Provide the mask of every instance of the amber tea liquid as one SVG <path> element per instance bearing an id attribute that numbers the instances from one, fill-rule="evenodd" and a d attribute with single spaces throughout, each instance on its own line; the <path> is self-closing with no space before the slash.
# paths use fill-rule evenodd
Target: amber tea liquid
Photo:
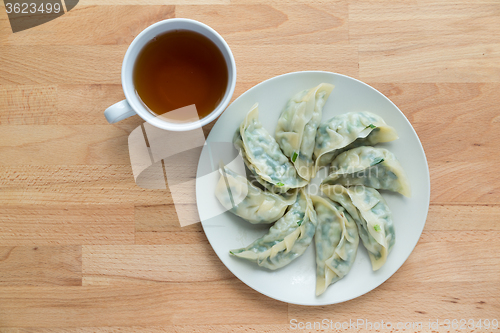
<path id="1" fill-rule="evenodd" d="M 219 49 L 210 39 L 196 32 L 185 30 L 175 30 L 157 36 L 142 49 L 137 58 L 134 66 L 133 79 L 136 91 L 140 98 L 153 114 L 162 116 L 168 119 L 168 112 L 189 105 L 195 104 L 200 119 L 210 114 L 224 97 L 228 82 L 228 69 L 223 55 Z M 188 122 L 194 119 L 180 119 L 176 117 L 175 122 Z"/>

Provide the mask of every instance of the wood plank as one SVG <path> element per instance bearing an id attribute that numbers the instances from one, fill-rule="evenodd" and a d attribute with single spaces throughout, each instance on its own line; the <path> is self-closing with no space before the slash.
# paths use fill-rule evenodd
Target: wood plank
<path id="1" fill-rule="evenodd" d="M 142 286 L 135 285 L 131 288 L 126 286 L 52 287 L 0 287 L 0 323 L 5 327 L 35 327 L 39 328 L 62 327 L 143 326 L 185 325 L 212 325 L 225 324 L 249 325 L 258 322 L 262 324 L 283 324 L 287 322 L 287 304 L 273 300 L 254 291 L 236 279 L 223 281 L 202 283 L 162 283 L 154 285 L 149 284 Z"/>
<path id="2" fill-rule="evenodd" d="M 195 283 L 234 279 L 233 274 L 224 267 L 208 243 L 203 244 L 159 245 L 86 245 L 82 249 L 83 275 L 87 277 L 97 276 L 112 279 L 117 278 L 120 285 L 125 280 L 132 280 L 150 282 L 191 282 Z"/>
<path id="3" fill-rule="evenodd" d="M 452 203 L 456 204 L 487 203 L 491 204 L 499 202 L 500 196 L 500 176 L 496 171 L 497 162 L 429 162 L 430 175 L 432 187 L 431 196 L 431 201 L 435 204 L 443 204 Z"/>
<path id="4" fill-rule="evenodd" d="M 135 206 L 135 244 L 147 245 L 190 244 L 208 244 L 208 241 L 200 223 L 189 225 L 181 228 L 173 203 L 168 205 L 157 205 Z M 186 205 L 182 205 L 182 209 L 186 209 Z M 196 209 L 195 205 L 192 209 Z"/>
<path id="5" fill-rule="evenodd" d="M 493 205 L 460 205 L 456 204 L 450 205 L 442 205 L 431 203 L 426 223 L 425 230 L 430 232 L 441 231 L 445 232 L 452 231 L 473 231 L 477 232 L 482 231 L 500 231 L 500 224 L 497 222 L 500 218 L 500 207 L 496 201 Z"/>
<path id="6" fill-rule="evenodd" d="M 105 125 L 109 125 L 103 114 L 105 109 L 115 103 L 125 99 L 121 84 L 102 84 L 80 85 L 68 85 L 5 85 L 0 87 L 0 106 L 2 110 L 0 117 L 0 125 Z M 144 122 L 140 117 L 134 116 L 111 126 L 130 131 Z"/>
<path id="7" fill-rule="evenodd" d="M 34 205 L 29 204 L 23 205 L 0 205 L 0 244 L 9 246 L 26 245 L 50 245 L 93 244 L 134 244 L 134 215 L 133 205 L 124 204 L 120 205 L 113 204 L 103 205 L 85 205 L 81 203 L 66 204 L 56 205 L 46 205 L 42 204 Z"/>
<path id="8" fill-rule="evenodd" d="M 95 84 L 91 85 L 58 85 L 57 107 L 57 123 L 61 125 L 105 125 L 110 126 L 104 116 L 104 110 L 113 104 L 125 99 L 121 84 Z M 111 125 L 126 131 L 127 134 L 145 122 L 140 116 L 134 116 Z M 236 91 L 233 96 L 233 100 L 250 87 L 249 85 L 247 89 Z M 203 127 L 208 131 L 213 127 L 213 123 Z"/>
<path id="9" fill-rule="evenodd" d="M 126 45 L 93 45 L 51 46 L 39 45 L 34 47 L 22 46 L 4 46 L 0 52 L 0 61 L 8 65 L 0 69 L 0 84 L 120 84 L 120 77 L 121 65 L 126 49 Z M 248 64 L 239 70 L 238 75 L 239 80 L 256 83 L 271 77 L 293 71 L 308 70 L 330 70 L 353 76 L 358 76 L 357 48 L 346 44 L 322 45 L 307 44 L 291 45 L 284 45 L 278 48 L 272 45 L 263 45 L 257 44 L 250 47 L 245 43 L 232 43 L 230 46 L 235 57 L 236 63 L 243 63 Z M 41 57 L 46 61 L 40 62 Z"/>
<path id="10" fill-rule="evenodd" d="M 422 141 L 429 163 L 433 188 L 431 192 L 431 201 L 435 203 L 491 203 L 498 202 L 499 194 L 499 180 L 494 171 L 497 163 L 497 143 L 500 139 L 496 126 L 499 121 L 497 108 L 500 98 L 497 93 L 500 85 L 496 83 L 422 84 L 405 83 L 391 84 L 375 84 L 374 86 L 396 103 L 410 120 Z"/>
<path id="11" fill-rule="evenodd" d="M 500 34 L 500 27 L 498 23 L 498 16 L 500 12 L 500 3 L 491 1 L 487 3 L 482 1 L 473 3 L 456 1 L 451 2 L 435 1 L 416 1 L 410 2 L 394 1 L 352 1 L 349 6 L 349 35 L 351 43 L 361 46 L 359 51 L 387 49 L 393 49 L 401 46 L 416 45 L 434 45 L 436 49 L 444 46 L 450 48 L 459 45 L 468 44 L 477 45 L 497 42 L 491 37 Z"/>
<path id="12" fill-rule="evenodd" d="M 122 165 L 108 166 L 98 165 L 90 166 L 86 165 L 36 166 L 0 167 L 1 178 L 0 183 L 2 190 L 0 194 L 0 201 L 4 205 L 13 205 L 38 204 L 62 206 L 72 204 L 82 205 L 89 204 L 107 205 L 111 204 L 152 205 L 159 205 L 172 203 L 170 192 L 166 190 L 149 190 L 138 187 L 135 183 L 130 166 Z"/>
<path id="13" fill-rule="evenodd" d="M 261 45 L 283 45 L 310 44 L 313 40 L 315 45 L 322 45 L 349 41 L 347 22 L 348 18 L 347 1 L 335 1 L 327 4 L 280 4 L 274 5 L 262 4 L 258 5 L 254 4 L 203 6 L 186 6 L 180 5 L 175 7 L 176 17 L 188 17 L 203 22 L 218 31 L 226 40 L 230 46 L 234 43 L 243 42 L 257 43 Z M 244 17 L 244 20 L 233 20 L 234 17 Z M 310 53 L 301 48 L 305 56 Z"/>
<path id="14" fill-rule="evenodd" d="M 496 239 L 496 232 L 500 231 L 500 226 L 497 222 L 500 216 L 500 206 L 496 202 L 491 205 L 487 204 L 482 205 L 462 204 L 437 204 L 431 203 L 424 232 L 420 241 L 447 241 L 473 238 L 478 241 L 482 240 Z M 158 205 L 156 206 L 135 206 L 135 215 L 136 244 L 150 245 L 155 244 L 182 244 L 199 243 L 207 240 L 200 223 L 184 227 L 180 227 L 174 210 L 168 205 Z"/>
<path id="15" fill-rule="evenodd" d="M 489 283 L 483 282 L 476 283 L 466 282 L 414 282 L 402 284 L 391 283 L 392 278 L 368 294 L 353 300 L 339 304 L 319 307 L 308 307 L 289 304 L 288 318 L 303 322 L 320 322 L 324 319 L 340 321 L 363 319 L 370 322 L 381 321 L 394 323 L 401 322 L 428 322 L 428 320 L 461 319 L 497 318 L 500 305 L 497 296 L 500 291 L 500 285 L 498 281 Z M 373 332 L 374 328 L 370 330 L 364 330 Z"/>
<path id="16" fill-rule="evenodd" d="M 446 282 L 471 282 L 479 284 L 483 283 L 496 282 L 500 285 L 500 256 L 498 255 L 500 248 L 500 242 L 498 238 L 487 242 L 483 240 L 477 241 L 473 241 L 467 238 L 464 238 L 453 241 L 439 242 L 422 242 L 418 244 L 415 249 L 405 263 L 396 274 L 394 283 L 399 284 L 419 282 L 429 282 L 433 283 Z M 494 235 L 498 236 L 500 232 L 495 232 Z M 480 255 L 481 260 L 477 260 Z"/>
<path id="17" fill-rule="evenodd" d="M 497 158 L 494 152 L 496 144 L 500 140 L 500 136 L 495 128 L 500 119 L 494 112 L 482 110 L 475 118 L 468 115 L 461 116 L 457 115 L 454 119 L 447 123 L 434 122 L 414 123 L 420 137 L 428 158 L 430 161 L 438 163 L 463 162 L 468 161 L 475 163 L 480 161 L 489 162 L 495 162 Z M 464 126 L 469 128 L 465 133 L 463 130 Z"/>
<path id="18" fill-rule="evenodd" d="M 427 154 L 430 159 L 438 158 L 448 160 L 452 158 L 458 159 L 456 151 L 458 145 L 463 153 L 470 154 L 473 158 L 483 157 L 495 149 L 492 139 L 487 140 L 489 135 L 496 135 L 494 129 L 499 119 L 496 112 L 500 97 L 497 92 L 500 88 L 500 84 L 496 83 L 380 83 L 368 82 L 394 102 L 408 118 L 418 133 L 425 147 L 436 142 L 441 146 L 440 140 L 434 140 L 435 136 L 440 136 L 441 141 L 456 132 L 455 126 L 473 126 L 474 131 L 481 128 L 481 133 L 471 132 L 458 131 L 461 135 L 465 135 L 479 145 L 468 145 L 467 149 L 463 150 L 463 140 L 449 140 L 447 147 L 454 147 L 453 151 L 445 155 L 448 150 L 428 148 Z M 107 124 L 102 114 L 105 108 L 123 98 L 123 93 L 120 85 L 63 85 L 58 87 L 58 124 Z M 248 81 L 244 82 L 238 81 L 233 100 L 259 82 Z M 121 126 L 127 122 L 132 122 L 134 118 L 130 118 L 113 126 Z M 142 121 L 138 116 L 132 124 L 139 126 Z M 484 126 L 488 127 L 488 133 L 483 133 Z M 75 109 L 74 113 L 67 110 Z M 450 127 L 447 131 L 443 126 Z M 449 112 L 451 107 L 455 112 Z M 135 128 L 131 124 L 128 128 Z"/>
<path id="19" fill-rule="evenodd" d="M 133 333 L 138 332 L 161 333 L 203 333 L 207 332 L 211 333 L 218 332 L 233 332 L 237 333 L 260 332 L 264 333 L 289 332 L 289 325 L 271 325 L 247 324 L 243 325 L 239 324 L 235 324 L 231 325 L 183 325 L 161 326 L 137 326 L 125 327 L 121 326 L 115 327 L 96 327 L 62 328 L 18 328 L 4 329 L 0 328 L 0 333 Z"/>
<path id="20" fill-rule="evenodd" d="M 292 5 L 303 4 L 311 6 L 322 5 L 326 5 L 324 6 L 335 4 L 350 3 L 350 1 L 342 0 L 317 0 L 313 1 L 307 0 L 298 0 L 294 1 L 284 0 L 250 0 L 252 1 L 246 0 L 231 0 L 231 5 L 250 5 L 248 4 L 257 5 L 255 4 L 262 5 Z"/>
<path id="21" fill-rule="evenodd" d="M 234 325 L 182 325 L 184 326 L 176 325 L 174 327 L 176 333 L 202 333 L 207 332 L 211 333 L 218 332 L 246 333 L 250 332 L 269 333 L 289 332 L 289 324 L 273 325 L 264 325 L 255 323 L 243 325 L 242 324 Z"/>
<path id="22" fill-rule="evenodd" d="M 81 246 L 34 246 L 12 247 L 0 246 L 0 286 L 82 286 L 82 251 Z"/>
<path id="23" fill-rule="evenodd" d="M 298 330 L 298 322 L 294 322 L 280 325 L 260 325 L 256 324 L 248 325 L 187 325 L 157 326 L 153 327 L 149 326 L 119 327 L 94 327 L 72 328 L 11 328 L 4 331 L 0 328 L 0 333 L 87 333 L 91 332 L 102 333 L 113 333 L 146 332 L 157 333 L 161 332 L 192 333 L 208 332 L 212 333 L 217 332 L 234 332 L 238 333 L 257 332 L 269 333 L 280 332 L 292 332 Z M 302 322 L 300 331 L 309 332 L 324 331 L 339 332 L 352 331 L 364 333 L 374 331 L 374 322 L 371 322 L 372 327 L 371 329 L 368 323 L 361 325 L 361 321 L 358 329 L 353 322 L 353 327 L 349 330 L 349 319 L 348 317 L 345 325 L 343 321 L 337 321 L 327 318 L 323 318 L 328 321 L 323 325 L 323 329 L 321 321 L 316 324 L 316 328 L 306 329 L 305 326 L 308 322 Z M 416 327 L 415 330 L 421 331 L 428 330 L 434 332 L 458 333 L 468 331 L 467 327 L 468 323 L 457 329 L 451 329 L 451 320 L 445 323 L 445 319 L 438 320 L 438 328 L 434 328 L 436 324 L 436 320 L 431 320 L 433 326 L 429 329 L 430 321 L 427 319 L 422 322 L 422 330 Z M 384 326 L 384 330 L 388 332 L 400 332 L 406 330 L 412 330 L 411 326 L 412 322 L 406 321 L 402 317 L 403 321 L 390 323 L 395 327 L 399 323 L 401 329 L 389 329 Z M 339 328 L 342 324 L 348 329 L 335 329 L 336 322 Z M 458 327 L 464 323 L 457 323 Z M 478 319 L 474 322 L 478 325 Z M 311 321 L 309 325 L 315 325 Z M 470 330 L 470 332 L 474 332 L 478 330 Z M 490 321 L 490 331 L 492 326 Z M 404 329 L 405 325 L 409 325 Z"/>
<path id="24" fill-rule="evenodd" d="M 500 137 L 496 128 L 499 121 L 498 108 L 500 97 L 497 93 L 500 84 L 375 84 L 375 87 L 395 102 L 410 120 L 422 141 L 429 163 L 432 184 L 431 203 L 458 203 L 462 204 L 497 203 L 500 197 L 500 180 L 495 172 L 495 166 L 498 162 L 497 148 Z"/>
<path id="25" fill-rule="evenodd" d="M 0 333 L 94 333 L 121 333 L 136 332 L 167 333 L 174 332 L 178 333 L 231 332 L 240 333 L 257 332 L 268 333 L 291 332 L 299 330 L 297 322 L 280 325 L 260 325 L 256 324 L 248 325 L 179 325 L 155 327 L 148 326 L 146 327 L 94 327 L 72 328 L 50 328 L 46 329 L 32 328 L 14 328 L 4 332 L 0 327 Z M 323 319 L 328 321 L 323 325 L 321 321 L 316 324 L 316 328 L 310 329 L 300 328 L 300 331 L 309 332 L 323 331 L 340 332 L 350 331 L 361 332 L 374 332 L 373 323 L 372 321 L 372 329 L 368 324 L 360 325 L 357 330 L 354 321 L 352 329 L 349 329 L 349 317 L 344 325 L 347 329 L 335 329 L 336 320 L 331 323 L 328 317 Z M 447 329 L 444 320 L 442 318 L 439 329 L 432 329 L 432 332 L 450 332 L 457 333 L 464 332 L 464 329 Z M 402 330 L 394 330 L 386 329 L 387 332 L 399 332 L 404 330 L 405 324 L 411 325 L 411 322 L 405 321 L 403 317 L 401 323 Z M 428 320 L 424 320 L 422 324 L 422 329 L 427 329 L 429 325 Z M 344 321 L 338 321 L 337 327 L 341 327 Z M 397 322 L 390 323 L 396 327 Z M 307 325 L 307 322 L 302 322 L 301 325 Z M 409 325 L 406 330 L 412 329 Z M 312 321 L 310 325 L 315 325 Z M 433 324 L 436 324 L 434 319 Z"/>
<path id="26" fill-rule="evenodd" d="M 104 116 L 104 110 L 115 103 L 119 102 L 125 98 L 121 84 L 107 85 L 96 84 L 94 85 L 62 85 L 58 86 L 57 115 L 58 124 L 63 125 L 107 125 L 108 123 Z M 144 121 L 138 117 L 134 117 L 138 123 L 137 126 Z M 119 125 L 124 125 L 121 121 Z"/>
<path id="27" fill-rule="evenodd" d="M 493 43 L 475 45 L 456 45 L 444 46 L 426 45 L 396 46 L 391 49 L 373 50 L 359 50 L 359 78 L 364 81 L 391 82 L 484 82 L 500 82 L 500 45 Z M 426 54 L 426 57 L 421 57 L 421 54 Z"/>
<path id="28" fill-rule="evenodd" d="M 102 7 L 111 6 L 139 6 L 144 5 L 151 6 L 160 5 L 164 5 L 165 2 L 161 0 L 111 0 L 104 3 L 97 0 L 79 0 L 77 7 L 70 11 L 70 13 L 77 9 L 81 7 L 94 6 Z M 203 5 L 218 4 L 222 4 L 229 3 L 229 0 L 177 0 L 173 1 L 169 1 L 169 5 L 185 5 L 196 4 Z M 0 7 L 5 7 L 4 2 L 0 3 Z"/>
<path id="29" fill-rule="evenodd" d="M 472 125 L 474 131 L 479 126 L 494 126 L 499 120 L 495 111 L 500 100 L 497 92 L 500 87 L 499 83 L 384 83 L 368 82 L 395 103 L 408 118 L 419 133 L 432 124 L 442 126 L 450 124 L 459 125 Z M 439 131 L 432 129 L 435 135 L 440 135 Z M 469 135 L 468 131 L 462 130 L 463 135 Z"/>
<path id="30" fill-rule="evenodd" d="M 157 232 L 153 231 L 145 232 L 135 232 L 135 244 L 142 245 L 159 245 L 182 244 L 199 244 L 208 243 L 208 240 L 204 232 L 201 230 L 200 231 L 186 232 Z M 199 226 L 200 230 L 201 228 L 201 223 L 194 224 Z"/>
<path id="31" fill-rule="evenodd" d="M 188 17 L 206 23 L 220 33 L 229 43 L 238 41 L 257 40 L 264 44 L 277 43 L 281 44 L 298 43 L 308 43 L 312 40 L 322 44 L 348 40 L 347 17 L 347 2 L 343 1 L 315 6 L 302 4 L 270 6 L 258 5 L 187 5 L 169 6 L 104 5 L 90 6 L 80 5 L 69 13 L 55 20 L 31 29 L 29 34 L 4 34 L 0 41 L 4 45 L 100 45 L 129 44 L 143 30 L 149 25 L 170 17 Z M 94 29 L 92 34 L 77 33 L 90 24 Z M 0 21 L 0 28 L 5 25 L 5 31 L 10 30 L 10 26 L 7 19 Z M 233 21 L 229 18 L 245 15 L 245 20 Z"/>
<path id="32" fill-rule="evenodd" d="M 450 3 L 419 3 L 407 4 L 386 2 L 380 3 L 374 2 L 370 3 L 365 2 L 358 4 L 354 3 L 349 6 L 349 27 L 351 42 L 359 47 L 359 73 L 361 79 L 380 82 L 500 82 L 500 46 L 490 37 L 499 34 L 498 16 L 500 5 L 492 3 L 488 4 L 480 3 L 475 5 Z"/>
<path id="33" fill-rule="evenodd" d="M 104 6 L 102 2 L 91 5 L 86 5 L 80 0 L 77 6 L 68 13 L 50 22 L 29 29 L 29 33 L 12 33 L 7 17 L 0 17 L 0 38 L 0 44 L 5 46 L 12 45 L 116 45 L 123 44 L 128 46 L 132 41 L 142 30 L 155 23 L 175 16 L 174 6 L 164 6 L 165 2 L 156 1 L 158 6 L 143 6 L 141 2 L 129 5 L 114 5 L 112 1 L 106 2 Z M 91 33 L 81 33 L 89 29 L 92 26 Z"/>
<path id="34" fill-rule="evenodd" d="M 128 151 L 128 140 L 129 130 L 117 126 L 101 125 L 48 125 L 44 126 L 28 125 L 20 126 L 5 126 L 0 137 L 0 165 L 110 165 L 130 165 L 130 159 Z"/>
<path id="35" fill-rule="evenodd" d="M 3 46 L 0 50 L 0 62 L 5 65 L 0 68 L 0 85 L 24 84 L 28 85 L 39 84 L 120 84 L 121 64 L 128 45 L 78 45 L 68 46 L 64 45 L 48 46 L 43 45 L 31 46 L 19 46 Z"/>
<path id="36" fill-rule="evenodd" d="M 106 5 L 137 5 L 135 6 L 144 5 L 161 5 L 165 4 L 165 1 L 159 0 L 112 0 L 106 3 Z M 168 1 L 170 5 L 182 5 L 187 4 L 206 5 L 229 4 L 230 0 L 176 0 L 172 1 Z M 98 0 L 80 0 L 79 5 L 86 6 L 91 6 L 89 5 L 97 6 L 101 6 L 104 4 Z"/>
<path id="37" fill-rule="evenodd" d="M 57 86 L 24 86 L 14 85 L 12 86 L 0 86 L 0 110 L 3 110 L 0 114 L 0 125 L 38 125 L 57 124 Z"/>
<path id="38" fill-rule="evenodd" d="M 191 225 L 184 227 L 180 227 L 174 205 L 155 205 L 135 206 L 135 232 L 197 232 L 202 231 L 201 225 Z"/>
<path id="39" fill-rule="evenodd" d="M 328 45 L 303 44 L 291 45 L 281 45 L 277 47 L 273 45 L 262 45 L 259 43 L 252 44 L 246 43 L 232 43 L 230 46 L 235 58 L 236 64 L 245 64 L 245 66 L 238 67 L 238 81 L 255 84 L 278 75 L 296 71 L 319 70 L 331 71 L 355 77 L 358 77 L 358 56 L 357 47 L 341 43 Z"/>
<path id="40" fill-rule="evenodd" d="M 20 331 L 20 329 L 18 328 L 1 328 L 0 326 L 0 333 L 19 333 Z"/>
<path id="41" fill-rule="evenodd" d="M 0 201 L 8 205 L 31 204 L 52 204 L 59 205 L 68 203 L 97 204 L 118 204 L 127 203 L 137 205 L 163 205 L 172 203 L 169 190 L 146 190 L 136 186 L 129 166 L 123 165 L 110 166 L 100 165 L 33 166 L 21 165 L 0 167 L 0 172 L 4 175 L 0 182 L 2 189 L 0 193 Z M 433 187 L 431 194 L 431 202 L 435 204 L 496 204 L 500 195 L 500 182 L 495 171 L 496 162 L 474 163 L 463 162 L 445 163 L 435 163 L 429 162 Z"/>
<path id="42" fill-rule="evenodd" d="M 426 231 L 424 230 L 419 240 L 419 243 L 440 242 L 494 242 L 498 240 L 500 236 L 500 231 L 475 231 L 471 230 L 465 231 Z"/>

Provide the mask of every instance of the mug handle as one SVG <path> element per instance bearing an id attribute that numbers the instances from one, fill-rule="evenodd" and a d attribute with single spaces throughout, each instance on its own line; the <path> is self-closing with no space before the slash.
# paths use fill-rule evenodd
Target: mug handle
<path id="1" fill-rule="evenodd" d="M 104 115 L 107 121 L 111 124 L 112 124 L 125 119 L 134 115 L 136 115 L 136 112 L 135 112 L 127 101 L 128 100 L 123 100 L 117 103 L 116 103 L 109 107 L 104 111 Z"/>

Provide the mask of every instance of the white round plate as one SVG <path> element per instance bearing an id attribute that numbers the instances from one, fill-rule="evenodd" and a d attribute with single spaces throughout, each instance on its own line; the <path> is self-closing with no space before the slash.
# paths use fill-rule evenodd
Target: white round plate
<path id="1" fill-rule="evenodd" d="M 267 232 L 269 225 L 254 226 L 229 212 L 224 212 L 223 208 L 214 196 L 214 190 L 219 177 L 218 171 L 213 172 L 211 177 L 203 177 L 201 170 L 206 163 L 217 164 L 218 161 L 207 162 L 208 145 L 204 147 L 199 163 L 196 184 L 196 198 L 202 225 L 209 241 L 215 252 L 230 271 L 243 282 L 260 293 L 281 301 L 301 305 L 327 305 L 346 301 L 362 295 L 379 286 L 396 272 L 406 260 L 416 245 L 424 227 L 428 211 L 430 196 L 430 180 L 426 157 L 419 139 L 413 128 L 405 116 L 387 97 L 368 85 L 350 77 L 329 72 L 310 71 L 291 73 L 272 78 L 255 86 L 236 99 L 220 117 L 208 136 L 207 143 L 224 142 L 231 143 L 234 133 L 254 103 L 259 102 L 259 118 L 266 129 L 273 135 L 280 114 L 286 102 L 297 92 L 317 85 L 323 82 L 334 84 L 335 87 L 323 109 L 323 122 L 336 115 L 352 111 L 370 111 L 383 117 L 386 122 L 397 130 L 400 139 L 379 146 L 387 148 L 397 156 L 408 176 L 412 189 L 412 198 L 406 198 L 401 195 L 385 191 L 381 191 L 393 214 L 393 220 L 396 232 L 396 242 L 384 266 L 376 272 L 372 271 L 371 265 L 366 251 L 360 242 L 357 258 L 349 274 L 338 282 L 332 285 L 319 297 L 315 296 L 315 256 L 314 243 L 310 246 L 303 255 L 283 268 L 273 271 L 261 268 L 251 262 L 228 255 L 230 250 L 245 247 Z"/>

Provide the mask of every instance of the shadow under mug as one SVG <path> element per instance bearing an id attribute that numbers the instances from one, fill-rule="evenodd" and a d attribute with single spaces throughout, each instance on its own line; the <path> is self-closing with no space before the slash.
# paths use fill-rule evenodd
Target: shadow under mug
<path id="1" fill-rule="evenodd" d="M 109 123 L 115 123 L 136 114 L 152 125 L 165 130 L 174 131 L 187 131 L 202 127 L 216 119 L 223 111 L 227 106 L 234 92 L 236 81 L 236 67 L 233 55 L 229 47 L 225 41 L 215 30 L 204 24 L 195 20 L 180 18 L 174 18 L 158 22 L 150 26 L 141 32 L 132 42 L 127 50 L 123 61 L 121 75 L 122 85 L 126 99 L 111 106 L 105 110 L 104 115 Z M 228 69 L 228 82 L 224 96 L 216 108 L 210 114 L 203 118 L 194 122 L 180 123 L 169 122 L 166 118 L 160 116 L 156 116 L 146 109 L 136 92 L 133 80 L 133 71 L 135 62 L 140 52 L 147 43 L 151 41 L 154 37 L 172 30 L 187 30 L 196 32 L 201 34 L 208 38 L 219 48 L 223 55 Z"/>

